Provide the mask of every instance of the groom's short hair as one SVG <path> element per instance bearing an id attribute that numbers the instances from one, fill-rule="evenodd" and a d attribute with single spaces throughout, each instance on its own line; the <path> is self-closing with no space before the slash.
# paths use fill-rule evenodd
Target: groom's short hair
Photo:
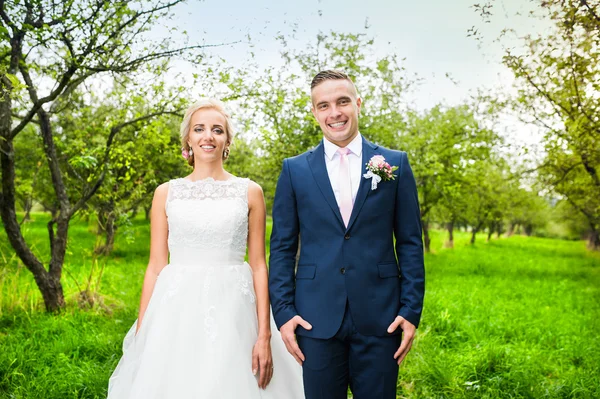
<path id="1" fill-rule="evenodd" d="M 317 73 L 314 77 L 311 83 L 311 90 L 323 82 L 327 80 L 347 80 L 351 82 L 353 81 L 350 78 L 345 72 L 338 70 L 324 70 Z"/>
<path id="2" fill-rule="evenodd" d="M 322 70 L 316 74 L 312 80 L 311 85 L 311 91 L 317 86 L 325 81 L 330 80 L 346 80 L 351 83 L 351 84 L 354 89 L 356 96 L 358 96 L 358 92 L 354 83 L 350 77 L 344 72 L 340 70 Z"/>

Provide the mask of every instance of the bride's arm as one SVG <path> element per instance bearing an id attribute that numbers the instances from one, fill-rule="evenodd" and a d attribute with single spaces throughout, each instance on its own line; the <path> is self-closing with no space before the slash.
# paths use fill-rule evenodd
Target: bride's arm
<path id="1" fill-rule="evenodd" d="M 140 329 L 144 314 L 153 291 L 156 280 L 161 271 L 168 264 L 168 247 L 167 243 L 168 233 L 168 227 L 165 206 L 169 188 L 167 182 L 158 187 L 155 191 L 151 209 L 151 241 L 149 262 L 145 274 L 138 317 L 136 332 Z"/>
<path id="2" fill-rule="evenodd" d="M 259 385 L 264 389 L 272 377 L 272 363 L 270 347 L 271 330 L 270 325 L 270 307 L 268 287 L 268 276 L 265 253 L 265 234 L 266 212 L 263 192 L 260 186 L 254 182 L 250 182 L 248 190 L 249 216 L 248 250 L 249 262 L 253 271 L 253 278 L 257 304 L 258 326 L 258 338 L 253 353 L 253 373 L 260 371 Z"/>

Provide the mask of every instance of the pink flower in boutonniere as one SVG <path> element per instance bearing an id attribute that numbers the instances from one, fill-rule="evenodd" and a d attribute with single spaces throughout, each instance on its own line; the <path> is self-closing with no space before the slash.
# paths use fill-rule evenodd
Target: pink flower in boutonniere
<path id="1" fill-rule="evenodd" d="M 384 157 L 380 155 L 374 155 L 369 161 L 366 165 L 367 169 L 367 173 L 362 176 L 367 179 L 371 179 L 371 190 L 375 190 L 379 182 L 384 181 L 394 180 L 395 178 L 393 172 L 399 168 L 396 166 L 392 166 L 388 163 L 386 161 Z"/>
<path id="2" fill-rule="evenodd" d="M 380 155 L 376 155 L 372 157 L 369 162 L 369 166 L 380 168 L 386 163 L 384 157 Z"/>
<path id="3" fill-rule="evenodd" d="M 188 159 L 189 158 L 189 154 L 188 150 L 183 147 L 181 150 L 182 150 L 181 154 L 184 159 Z"/>

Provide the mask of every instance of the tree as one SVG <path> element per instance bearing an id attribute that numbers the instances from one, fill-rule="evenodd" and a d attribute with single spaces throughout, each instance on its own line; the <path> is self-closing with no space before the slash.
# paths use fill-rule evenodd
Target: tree
<path id="1" fill-rule="evenodd" d="M 420 114 L 411 112 L 407 130 L 400 137 L 401 147 L 406 148 L 410 159 L 414 159 L 413 168 L 419 193 L 425 250 L 430 251 L 429 225 L 433 220 L 433 211 L 438 207 L 437 216 L 445 219 L 451 243 L 454 224 L 462 219 L 467 206 L 472 206 L 469 197 L 471 188 L 470 179 L 476 179 L 479 173 L 483 173 L 481 166 L 491 155 L 496 145 L 500 144 L 500 138 L 493 130 L 485 128 L 476 118 L 472 106 L 466 105 L 446 108 L 439 105 Z"/>
<path id="2" fill-rule="evenodd" d="M 468 191 L 470 192 L 469 205 L 466 215 L 467 222 L 471 227 L 471 238 L 470 243 L 474 244 L 476 240 L 476 235 L 487 225 L 489 225 L 501 219 L 502 193 L 505 189 L 506 183 L 508 178 L 506 175 L 507 169 L 499 167 L 503 164 L 498 159 L 491 158 L 487 160 L 479 161 L 476 167 L 472 168 L 467 176 L 468 186 Z"/>
<path id="3" fill-rule="evenodd" d="M 549 219 L 550 208 L 546 199 L 539 195 L 539 190 L 536 186 L 529 189 L 519 187 L 519 181 L 514 179 L 508 182 L 505 197 L 505 207 L 504 218 L 508 225 L 507 231 L 507 235 L 510 236 L 519 231 L 522 226 L 525 234 L 530 235 L 534 233 L 536 229 L 544 227 Z"/>
<path id="4" fill-rule="evenodd" d="M 51 0 L 0 1 L 0 152 L 2 190 L 0 197 L 1 217 L 10 242 L 20 259 L 32 273 L 48 311 L 56 311 L 65 305 L 61 281 L 62 269 L 67 243 L 69 221 L 97 191 L 106 177 L 106 166 L 111 156 L 111 148 L 117 135 L 127 127 L 137 125 L 169 110 L 170 100 L 160 94 L 143 113 L 125 112 L 102 121 L 107 135 L 103 137 L 103 148 L 84 147 L 84 153 L 74 163 L 88 162 L 90 172 L 75 194 L 69 191 L 60 155 L 60 143 L 71 143 L 57 125 L 61 110 L 60 105 L 65 103 L 67 98 L 85 83 L 89 83 L 88 92 L 95 92 L 102 77 L 113 76 L 115 83 L 142 91 L 143 87 L 121 77 L 141 74 L 160 76 L 165 70 L 164 60 L 170 57 L 192 53 L 201 46 L 191 46 L 173 49 L 168 41 L 151 41 L 143 35 L 160 18 L 164 18 L 181 0 L 167 2 L 87 0 L 70 0 L 58 2 Z M 47 268 L 33 253 L 23 236 L 16 216 L 16 167 L 15 138 L 32 124 L 37 125 L 42 140 L 46 165 L 51 179 L 56 211 L 48 225 L 51 253 Z"/>
<path id="5" fill-rule="evenodd" d="M 538 37 L 525 36 L 519 48 L 505 50 L 504 63 L 514 72 L 518 94 L 512 106 L 525 120 L 542 128 L 546 132 L 543 139 L 546 155 L 538 170 L 541 181 L 551 188 L 586 217 L 590 232 L 590 248 L 600 250 L 600 120 L 597 116 L 600 108 L 600 3 L 596 1 L 576 0 L 536 0 L 539 15 L 552 23 L 552 28 Z M 486 18 L 490 17 L 493 0 L 477 7 Z"/>

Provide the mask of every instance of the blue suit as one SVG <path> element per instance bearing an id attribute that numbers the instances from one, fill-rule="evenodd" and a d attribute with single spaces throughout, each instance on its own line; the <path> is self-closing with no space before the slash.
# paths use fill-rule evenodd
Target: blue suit
<path id="1" fill-rule="evenodd" d="M 380 182 L 375 190 L 371 190 L 371 181 L 362 177 L 348 226 L 344 225 L 327 173 L 323 143 L 303 154 L 285 160 L 278 182 L 273 207 L 273 228 L 271 238 L 269 288 L 275 322 L 279 328 L 297 314 L 313 325 L 311 330 L 297 329 L 298 342 L 306 357 L 304 368 L 306 398 L 341 398 L 344 384 L 352 388 L 355 398 L 384 397 L 395 397 L 397 365 L 392 356 L 400 341 L 400 329 L 393 336 L 386 332 L 398 314 L 417 326 L 421 316 L 424 292 L 424 269 L 420 215 L 415 181 L 405 152 L 391 150 L 372 144 L 363 138 L 362 162 L 364 166 L 373 155 L 382 155 L 390 165 L 397 166 L 395 181 Z M 385 375 L 387 389 L 380 394 L 367 384 L 378 384 L 378 375 Z M 326 384 L 330 380 L 340 385 L 331 392 Z"/>

